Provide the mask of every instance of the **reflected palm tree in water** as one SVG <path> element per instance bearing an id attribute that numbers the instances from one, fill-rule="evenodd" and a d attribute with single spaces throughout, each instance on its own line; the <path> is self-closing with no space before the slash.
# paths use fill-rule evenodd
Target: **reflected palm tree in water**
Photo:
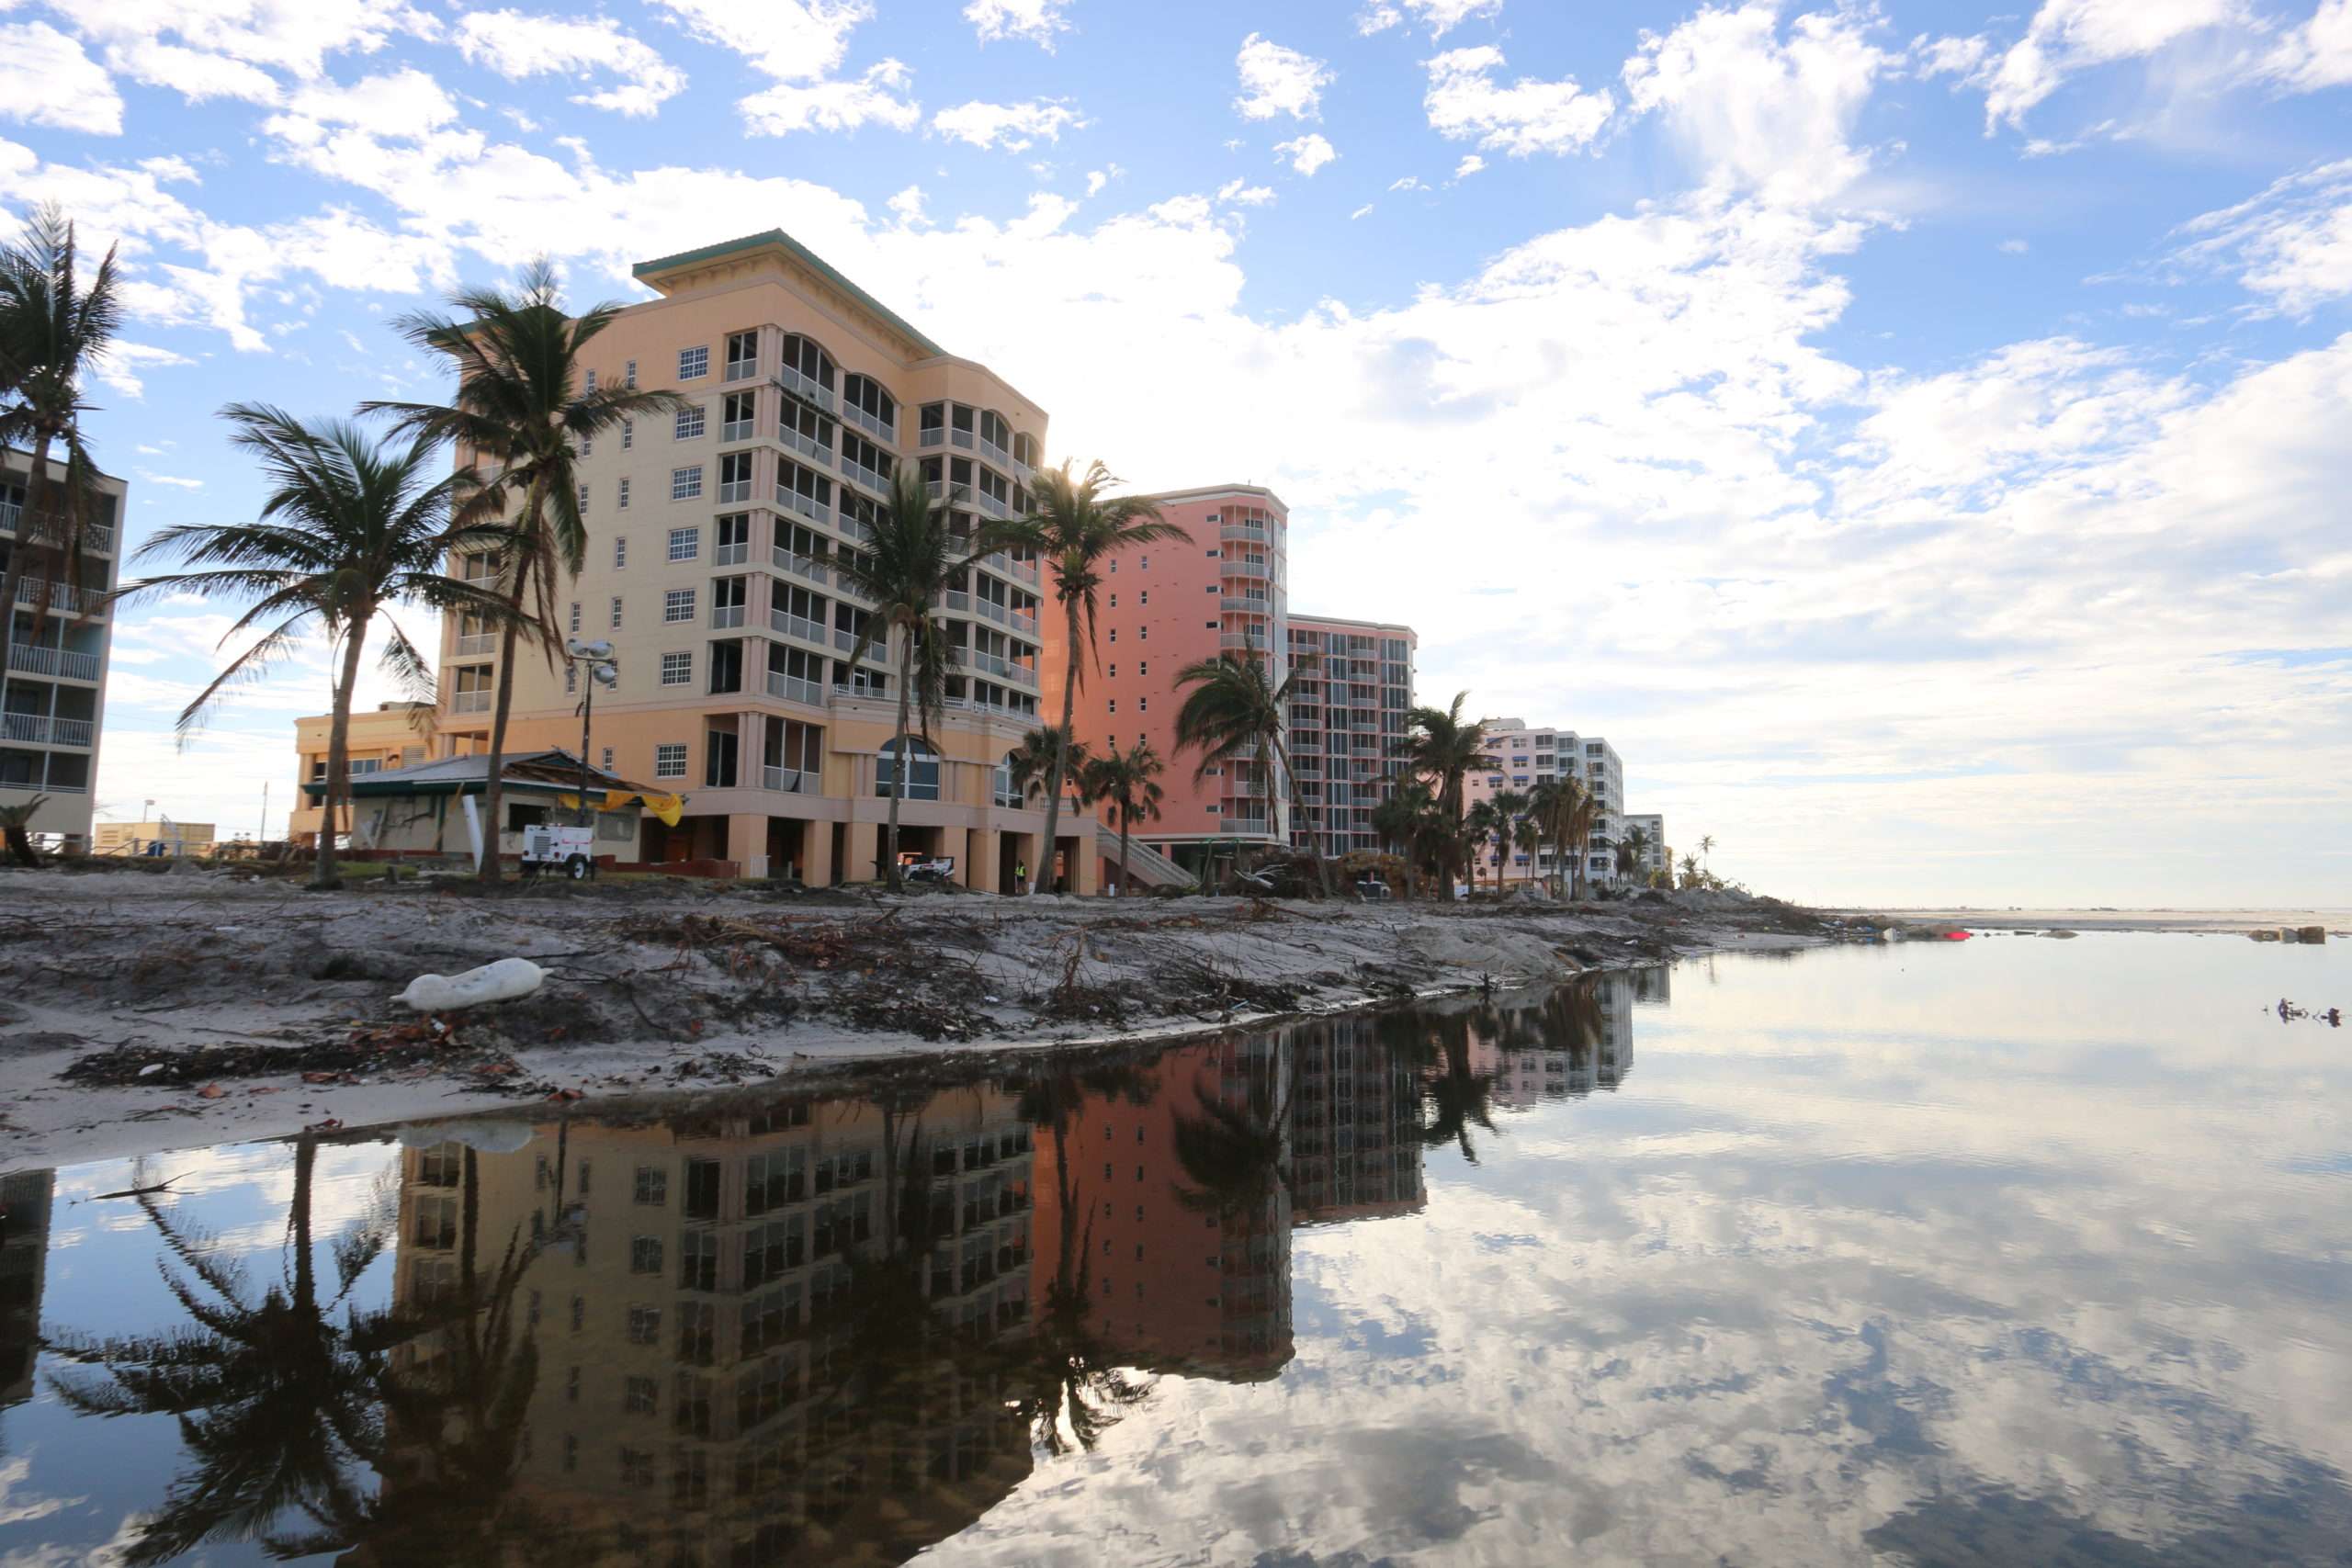
<path id="1" fill-rule="evenodd" d="M 282 1279 L 257 1290 L 241 1263 L 223 1256 L 214 1236 L 177 1220 L 151 1190 L 137 1199 L 164 1244 L 163 1276 L 189 1325 L 165 1332 L 99 1338 L 63 1333 L 49 1337 L 47 1348 L 88 1371 L 53 1375 L 51 1386 L 67 1409 L 90 1416 L 170 1415 L 177 1419 L 187 1464 L 172 1481 L 161 1504 L 142 1519 L 122 1560 L 130 1564 L 160 1563 L 207 1544 L 267 1540 L 274 1523 L 291 1511 L 334 1513 L 359 1506 L 353 1478 L 382 1449 L 382 1381 L 390 1350 L 416 1328 L 390 1312 L 362 1310 L 349 1298 L 390 1240 L 390 1194 L 384 1190 L 330 1246 L 331 1280 L 322 1286 L 317 1268 L 311 1221 L 316 1142 L 305 1137 L 296 1146 Z M 132 1185 L 152 1186 L 142 1165 Z"/>
<path id="2" fill-rule="evenodd" d="M 1400 1053 L 1415 1067 L 1421 1098 L 1420 1140 L 1425 1148 L 1456 1145 L 1468 1163 L 1478 1163 L 1473 1129 L 1494 1132 L 1490 1103 L 1495 1076 L 1475 1071 L 1471 1058 L 1472 1013 L 1431 1010 L 1385 1016 L 1375 1032 L 1383 1048 Z"/>
<path id="3" fill-rule="evenodd" d="M 1053 1269 L 1032 1335 L 1019 1346 L 1013 1408 L 1028 1423 L 1033 1447 L 1054 1457 L 1095 1448 L 1104 1431 L 1148 1397 L 1152 1385 L 1113 1365 L 1091 1322 L 1093 1306 L 1091 1261 L 1092 1204 L 1068 1153 L 1073 1122 L 1087 1100 L 1122 1100 L 1140 1107 L 1155 1098 L 1157 1080 L 1128 1064 L 1102 1065 L 1080 1071 L 1072 1056 L 1057 1052 L 1045 1062 L 1019 1096 L 1019 1113 L 1031 1126 L 1052 1133 L 1058 1224 Z"/>

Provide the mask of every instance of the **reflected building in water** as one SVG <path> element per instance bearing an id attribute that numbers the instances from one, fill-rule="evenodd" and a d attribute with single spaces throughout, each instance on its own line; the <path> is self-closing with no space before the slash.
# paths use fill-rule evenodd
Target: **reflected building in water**
<path id="1" fill-rule="evenodd" d="M 54 1172 L 42 1168 L 0 1175 L 0 1411 L 28 1399 L 34 1392 L 34 1371 L 40 1341 L 40 1323 L 54 1180 Z"/>
<path id="2" fill-rule="evenodd" d="M 1597 1090 L 1616 1090 L 1633 1070 L 1635 1007 L 1666 1004 L 1670 998 L 1670 968 L 1657 967 L 1601 975 L 1577 985 L 1558 987 L 1527 1001 L 1483 1006 L 1473 1015 L 1473 1059 L 1477 1071 L 1491 1077 L 1490 1099 L 1498 1109 L 1524 1110 L 1544 1101 L 1588 1096 Z"/>

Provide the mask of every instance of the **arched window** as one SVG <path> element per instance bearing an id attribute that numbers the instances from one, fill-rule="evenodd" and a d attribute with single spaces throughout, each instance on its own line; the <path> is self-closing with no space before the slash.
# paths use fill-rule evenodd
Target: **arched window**
<path id="1" fill-rule="evenodd" d="M 1001 808 L 1019 808 L 1025 805 L 1024 795 L 1014 781 L 1013 761 L 1014 752 L 1008 752 L 993 769 L 993 798 L 995 806 Z"/>
<path id="2" fill-rule="evenodd" d="M 905 742 L 909 758 L 909 773 L 903 799 L 937 801 L 940 797 L 941 767 L 937 752 L 918 737 L 908 737 Z M 885 743 L 877 757 L 876 773 L 877 796 L 886 797 L 891 795 L 900 742 L 895 739 Z"/>
<path id="3" fill-rule="evenodd" d="M 843 378 L 842 394 L 846 410 L 865 417 L 860 423 L 881 439 L 895 443 L 898 406 L 892 395 L 872 378 L 859 373 L 850 373 Z"/>
<path id="4" fill-rule="evenodd" d="M 804 378 L 827 394 L 833 392 L 836 368 L 834 361 L 814 340 L 798 333 L 788 333 L 783 340 L 781 368 Z M 791 375 L 785 377 L 787 387 L 793 384 Z"/>

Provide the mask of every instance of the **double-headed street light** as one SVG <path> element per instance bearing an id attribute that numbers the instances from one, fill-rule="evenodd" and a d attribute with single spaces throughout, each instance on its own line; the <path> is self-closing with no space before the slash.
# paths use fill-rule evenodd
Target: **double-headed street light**
<path id="1" fill-rule="evenodd" d="M 589 795 L 591 739 L 594 694 L 597 686 L 616 687 L 618 669 L 613 660 L 613 646 L 605 640 L 584 641 L 575 637 L 566 639 L 566 655 L 577 666 L 585 664 L 588 676 L 582 702 L 582 728 L 579 807 L 579 824 L 585 828 L 593 819 Z"/>

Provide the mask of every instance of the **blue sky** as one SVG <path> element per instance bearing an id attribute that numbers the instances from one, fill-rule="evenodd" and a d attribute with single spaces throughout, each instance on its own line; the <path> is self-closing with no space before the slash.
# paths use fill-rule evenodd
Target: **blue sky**
<path id="1" fill-rule="evenodd" d="M 435 386 L 386 323 L 444 289 L 551 254 L 578 299 L 633 297 L 631 261 L 781 224 L 960 353 L 993 364 L 1052 413 L 1052 456 L 1102 457 L 1136 484 L 1272 483 L 1294 508 L 1293 604 L 1415 624 L 1424 692 L 1615 740 L 1634 808 L 1662 810 L 1678 846 L 1713 833 L 1718 869 L 1793 897 L 1864 900 L 2343 903 L 2352 824 L 2352 0 L 2042 0 L 2042 4 L 1715 5 L 1420 0 L 1144 7 L 1092 0 L 619 0 L 601 9 L 285 0 L 14 1 L 0 17 L 0 193 L 11 215 L 52 196 L 124 256 L 134 314 L 91 422 L 105 461 L 134 482 L 133 530 L 246 515 L 254 489 L 211 412 L 233 396 L 322 413 Z M 155 794 L 179 816 L 247 829 L 291 788 L 290 718 L 324 708 L 323 664 L 294 666 L 175 750 L 168 716 L 208 671 L 223 616 L 168 603 L 124 618 L 98 795 L 118 818 Z"/>

